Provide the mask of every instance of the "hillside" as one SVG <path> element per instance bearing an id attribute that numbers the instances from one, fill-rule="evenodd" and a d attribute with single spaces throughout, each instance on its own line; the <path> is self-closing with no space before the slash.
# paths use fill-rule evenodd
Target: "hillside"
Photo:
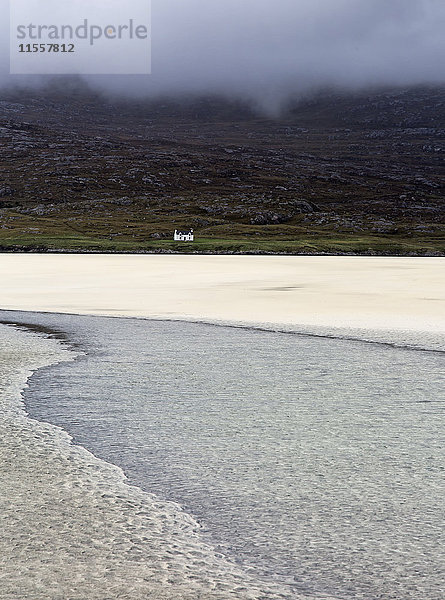
<path id="1" fill-rule="evenodd" d="M 0 181 L 0 245 L 3 250 L 50 250 L 256 252 L 322 253 L 445 254 L 445 89 L 376 90 L 354 95 L 327 93 L 289 105 L 282 117 L 272 118 L 257 113 L 244 104 L 214 98 L 163 100 L 153 102 L 110 100 L 81 87 L 67 85 L 40 92 L 1 92 L 0 99 L 1 172 Z M 174 228 L 194 228 L 198 239 L 194 245 L 175 245 L 171 239 Z"/>

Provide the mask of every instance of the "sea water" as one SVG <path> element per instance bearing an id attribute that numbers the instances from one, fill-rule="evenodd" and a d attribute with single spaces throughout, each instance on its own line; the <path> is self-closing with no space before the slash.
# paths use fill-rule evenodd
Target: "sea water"
<path id="1" fill-rule="evenodd" d="M 10 585 L 7 598 L 306 598 L 442 600 L 444 559 L 444 353 L 425 349 L 386 344 L 188 323 L 56 315 L 2 313 L 4 319 L 34 326 L 33 331 L 2 326 L 5 362 L 11 365 L 11 351 L 17 360 L 4 377 L 9 388 L 3 395 L 14 414 L 3 435 L 15 434 L 6 466 L 6 478 L 13 482 L 4 494 L 9 517 L 6 538 L 23 537 L 7 563 Z M 17 396 L 31 369 L 36 370 L 23 394 L 29 419 L 18 406 Z M 36 324 L 54 332 L 49 339 L 45 329 L 35 330 Z M 23 547 L 34 560 L 23 561 Z"/>

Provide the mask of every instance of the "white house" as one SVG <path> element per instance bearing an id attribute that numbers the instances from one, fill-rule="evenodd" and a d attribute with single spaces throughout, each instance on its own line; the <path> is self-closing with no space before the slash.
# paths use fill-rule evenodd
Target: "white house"
<path id="1" fill-rule="evenodd" d="M 193 229 L 189 230 L 191 231 L 185 232 L 180 232 L 182 231 L 175 230 L 174 236 L 174 240 L 177 241 L 187 242 L 188 241 L 194 241 L 194 236 Z"/>

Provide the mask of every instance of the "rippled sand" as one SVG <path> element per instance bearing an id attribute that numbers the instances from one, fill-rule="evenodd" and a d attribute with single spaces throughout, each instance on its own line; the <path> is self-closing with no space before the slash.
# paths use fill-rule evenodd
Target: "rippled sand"
<path id="1" fill-rule="evenodd" d="M 154 317 L 159 318 L 185 318 L 214 320 L 365 328 L 404 329 L 415 331 L 445 332 L 445 258 L 328 257 L 254 256 L 96 255 L 3 254 L 0 263 L 1 281 L 0 308 L 6 309 Z"/>
<path id="2" fill-rule="evenodd" d="M 443 352 L 414 351 L 378 344 L 191 323 L 48 314 L 13 313 L 15 319 L 64 331 L 75 347 L 85 348 L 86 357 L 36 373 L 25 393 L 26 406 L 34 418 L 62 427 L 96 456 L 122 467 L 133 484 L 164 499 L 175 500 L 203 524 L 203 538 L 232 560 L 247 566 L 265 581 L 279 581 L 293 598 L 293 590 L 304 590 L 310 598 L 317 590 L 345 600 L 443 600 L 444 536 L 441 514 L 445 492 L 443 465 L 445 388 Z M 193 351 L 177 340 L 192 340 Z"/>
<path id="3" fill-rule="evenodd" d="M 265 589 L 202 543 L 196 523 L 172 503 L 163 503 L 125 484 L 120 471 L 94 458 L 91 454 L 70 444 L 68 436 L 58 429 L 27 418 L 20 404 L 20 391 L 33 369 L 72 358 L 59 342 L 0 325 L 0 482 L 0 555 L 2 600 L 58 600 L 153 599 L 280 598 L 280 590 Z M 409 331 L 418 339 L 445 333 L 445 258 L 425 258 L 160 256 L 3 254 L 0 263 L 0 309 L 133 316 L 167 319 L 186 319 L 294 326 L 352 328 Z M 436 338 L 426 347 L 437 348 Z"/>
<path id="4" fill-rule="evenodd" d="M 120 470 L 98 459 L 80 447 L 71 445 L 68 435 L 56 427 L 27 418 L 20 401 L 20 391 L 33 370 L 53 363 L 72 359 L 74 355 L 63 348 L 59 342 L 1 325 L 0 332 L 0 560 L 1 571 L 0 596 L 3 600 L 99 600 L 123 598 L 134 600 L 262 599 L 281 598 L 282 594 L 255 584 L 248 575 L 218 556 L 200 540 L 198 525 L 175 504 L 157 501 L 154 497 L 126 484 Z"/>

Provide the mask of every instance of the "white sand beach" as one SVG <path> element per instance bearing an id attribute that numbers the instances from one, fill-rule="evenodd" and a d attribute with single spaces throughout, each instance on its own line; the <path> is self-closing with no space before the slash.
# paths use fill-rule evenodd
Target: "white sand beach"
<path id="1" fill-rule="evenodd" d="M 112 255 L 2 254 L 0 260 L 0 274 L 1 280 L 0 309 L 176 319 L 198 319 L 233 322 L 384 329 L 400 329 L 414 331 L 445 332 L 445 258 L 339 257 L 151 255 Z"/>
<path id="2" fill-rule="evenodd" d="M 84 337 L 116 354 L 90 354 L 87 368 L 64 343 L 19 328 L 0 326 L 1 491 L 0 511 L 4 516 L 0 547 L 5 573 L 2 600 L 34 600 L 126 598 L 130 600 L 249 600 L 350 597 L 367 599 L 382 594 L 414 600 L 442 598 L 440 518 L 442 454 L 440 408 L 443 354 L 401 351 L 397 348 L 268 334 L 260 349 L 251 341 L 257 332 L 213 329 L 174 323 L 142 323 L 80 318 Z M 0 255 L 0 309 L 277 325 L 305 331 L 318 328 L 366 330 L 363 337 L 444 351 L 445 286 L 443 258 L 4 254 Z M 235 531 L 251 512 L 261 516 L 246 525 L 239 547 L 247 552 L 246 564 L 252 564 L 251 546 L 259 548 L 259 569 L 264 548 L 284 548 L 274 579 L 255 578 L 252 568 L 245 572 L 224 550 L 224 535 L 217 549 L 201 535 L 193 507 L 183 510 L 182 489 L 197 490 L 197 506 L 202 506 L 201 480 L 207 497 L 213 489 L 207 516 L 215 513 L 221 496 L 221 523 L 235 523 Z M 23 387 L 34 370 L 68 359 L 72 381 L 62 373 L 35 382 L 60 417 L 72 399 L 85 397 L 88 406 L 73 403 L 67 424 L 23 412 Z M 111 464 L 127 469 L 135 448 L 143 448 L 147 438 L 147 455 L 135 457 L 137 469 L 167 455 L 172 478 L 166 480 L 169 504 L 128 485 Z M 111 454 L 90 448 L 87 429 L 85 447 L 70 442 L 69 418 L 77 428 L 82 413 L 95 438 L 111 439 Z M 185 327 L 206 332 L 190 354 L 187 339 L 177 364 L 171 352 Z M 65 330 L 61 315 L 12 315 L 11 321 L 40 324 Z M 114 409 L 120 430 L 124 414 L 136 429 L 127 438 L 109 433 Z M 188 385 L 183 397 L 193 397 L 193 403 L 177 402 L 178 377 Z M 298 587 L 286 575 L 287 565 L 298 564 Z M 168 426 L 155 422 L 161 395 Z M 172 424 L 184 421 L 184 428 L 170 446 Z M 242 398 L 239 413 L 226 398 Z M 257 525 L 272 522 L 275 537 Z M 300 343 L 300 351 L 289 350 L 289 340 Z M 242 379 L 252 367 L 251 388 Z M 150 367 L 153 376 L 138 395 Z M 251 507 L 243 514 L 246 498 L 253 498 Z M 248 336 L 249 346 L 240 344 L 238 336 Z M 119 343 L 112 351 L 114 329 Z M 221 422 L 222 435 L 214 435 Z"/>

